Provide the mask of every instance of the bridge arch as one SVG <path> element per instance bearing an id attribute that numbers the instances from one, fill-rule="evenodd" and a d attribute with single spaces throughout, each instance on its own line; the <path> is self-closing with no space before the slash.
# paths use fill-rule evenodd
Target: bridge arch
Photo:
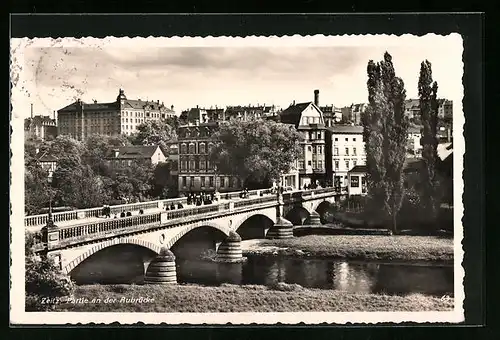
<path id="1" fill-rule="evenodd" d="M 117 238 L 99 243 L 92 247 L 84 253 L 71 261 L 63 269 L 64 274 L 68 274 L 81 263 L 85 260 L 99 251 L 112 246 L 120 244 L 126 244 L 137 245 L 148 249 L 158 254 L 159 254 L 161 247 L 155 244 L 148 241 L 132 238 Z"/>
<path id="2" fill-rule="evenodd" d="M 334 203 L 334 199 L 332 200 L 328 199 L 324 199 L 324 200 L 314 202 L 314 203 L 312 206 L 312 211 L 314 211 L 321 212 L 317 210 L 322 210 L 322 208 L 327 207 Z"/>
<path id="3" fill-rule="evenodd" d="M 205 227 L 209 227 L 217 230 L 223 233 L 228 237 L 231 230 L 229 227 L 224 227 L 216 223 L 208 221 L 203 221 L 195 224 L 190 225 L 183 227 L 181 231 L 174 235 L 165 245 L 166 248 L 169 249 L 180 239 L 185 235 L 191 231 L 198 228 Z"/>
<path id="4" fill-rule="evenodd" d="M 276 210 L 275 208 L 269 211 L 257 211 L 246 214 L 234 223 L 232 229 L 238 233 L 243 240 L 254 239 L 261 239 L 265 238 L 267 232 L 276 222 Z"/>
<path id="5" fill-rule="evenodd" d="M 296 225 L 300 225 L 304 224 L 305 220 L 310 216 L 311 211 L 302 205 L 294 205 L 289 211 L 284 214 L 284 218 L 288 220 L 293 224 Z"/>

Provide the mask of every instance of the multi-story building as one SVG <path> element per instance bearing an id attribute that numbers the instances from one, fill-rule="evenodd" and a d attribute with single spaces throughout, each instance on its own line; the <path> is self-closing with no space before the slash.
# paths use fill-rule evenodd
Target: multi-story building
<path id="1" fill-rule="evenodd" d="M 441 118 L 447 118 L 451 119 L 453 116 L 453 101 L 445 99 L 439 99 L 438 101 L 439 105 L 438 110 L 438 117 Z"/>
<path id="2" fill-rule="evenodd" d="M 303 150 L 302 156 L 298 161 L 299 179 L 298 187 L 302 188 L 307 185 L 316 184 L 325 185 L 326 181 L 326 164 L 325 164 L 327 148 L 325 142 L 326 129 L 322 111 L 319 107 L 319 90 L 314 90 L 314 102 L 294 103 L 284 110 L 279 115 L 279 122 L 292 125 L 304 136 L 301 142 Z"/>
<path id="3" fill-rule="evenodd" d="M 239 106 L 227 106 L 222 116 L 219 114 L 219 120 L 240 119 L 240 120 L 255 119 L 264 118 L 276 115 L 277 111 L 277 107 L 273 105 L 269 106 L 265 104 L 261 105 L 257 105 Z"/>
<path id="4" fill-rule="evenodd" d="M 213 138 L 214 133 L 218 128 L 220 122 L 214 121 L 209 121 L 204 123 L 191 123 L 179 127 L 178 138 L 179 148 L 179 170 L 178 174 L 179 192 L 184 194 L 192 192 L 213 192 L 217 191 L 222 192 L 233 191 L 241 189 L 242 183 L 238 178 L 217 173 L 216 169 L 210 160 L 209 155 L 216 142 Z"/>
<path id="5" fill-rule="evenodd" d="M 33 105 L 31 105 L 31 114 L 30 118 L 25 118 L 24 123 L 25 139 L 39 139 L 43 140 L 52 139 L 57 136 L 57 123 L 55 117 L 53 119 L 48 116 L 37 115 L 33 116 Z"/>
<path id="6" fill-rule="evenodd" d="M 331 142 L 327 144 L 331 146 L 331 152 L 328 153 L 331 155 L 331 161 L 328 162 L 328 166 L 332 173 L 333 178 L 331 178 L 332 183 L 336 186 L 344 187 L 347 186 L 348 176 L 348 172 L 356 166 L 366 164 L 365 145 L 363 139 L 363 129 L 361 126 L 351 125 L 336 125 L 328 129 L 328 137 Z"/>
<path id="7" fill-rule="evenodd" d="M 420 110 L 419 99 L 407 99 L 405 102 L 405 116 L 410 119 L 421 116 L 420 115 Z"/>
<path id="8" fill-rule="evenodd" d="M 98 103 L 94 99 L 93 103 L 85 103 L 79 99 L 73 103 L 59 110 L 58 112 L 59 134 L 68 135 L 79 140 L 83 140 L 92 134 L 113 135 L 118 135 L 122 134 L 129 135 L 137 131 L 137 127 L 144 122 L 151 120 L 160 120 L 175 116 L 175 112 L 172 105 L 169 109 L 158 100 L 156 101 L 128 100 L 124 92 L 121 88 L 115 102 L 107 103 Z"/>
<path id="9" fill-rule="evenodd" d="M 333 105 L 329 105 L 325 106 L 321 106 L 320 109 L 322 111 L 325 124 L 326 127 L 330 127 L 337 123 L 339 123 L 342 119 L 342 113 L 341 108 L 338 108 Z"/>
<path id="10" fill-rule="evenodd" d="M 356 125 L 360 125 L 361 123 L 361 118 L 368 106 L 368 104 L 366 103 L 361 103 L 357 104 L 352 104 L 350 110 L 350 116 L 347 121 Z"/>

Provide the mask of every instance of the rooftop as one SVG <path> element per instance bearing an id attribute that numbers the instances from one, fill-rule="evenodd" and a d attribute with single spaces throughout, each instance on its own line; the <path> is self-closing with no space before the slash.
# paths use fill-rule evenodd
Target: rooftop
<path id="1" fill-rule="evenodd" d="M 367 171 L 367 166 L 365 165 L 357 165 L 352 168 L 352 169 L 347 172 L 352 173 L 366 173 Z"/>
<path id="2" fill-rule="evenodd" d="M 292 124 L 296 127 L 300 126 L 299 125 L 302 113 L 310 104 L 315 105 L 311 102 L 305 102 L 303 103 L 299 103 L 290 105 L 287 109 L 283 110 L 279 115 L 279 121 L 282 123 L 288 124 Z"/>
<path id="3" fill-rule="evenodd" d="M 123 159 L 140 159 L 151 158 L 159 147 L 158 145 L 145 146 L 139 145 L 141 146 L 132 146 L 120 147 L 116 149 L 118 151 L 118 155 L 117 155 L 112 158 Z"/>
<path id="4" fill-rule="evenodd" d="M 331 127 L 328 127 L 328 131 L 329 130 L 334 134 L 362 134 L 363 132 L 363 127 L 358 125 L 338 125 L 338 124 Z"/>

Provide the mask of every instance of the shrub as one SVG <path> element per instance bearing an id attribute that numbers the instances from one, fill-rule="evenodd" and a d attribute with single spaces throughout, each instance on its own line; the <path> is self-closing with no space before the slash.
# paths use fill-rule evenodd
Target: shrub
<path id="1" fill-rule="evenodd" d="M 26 294 L 25 305 L 26 311 L 36 311 L 53 310 L 57 304 L 72 296 L 74 289 L 74 284 L 67 275 L 63 274 L 51 258 L 45 256 L 39 257 L 32 252 L 33 239 L 32 235 L 27 234 L 26 239 L 26 258 L 25 269 L 26 273 L 25 282 L 25 288 Z"/>

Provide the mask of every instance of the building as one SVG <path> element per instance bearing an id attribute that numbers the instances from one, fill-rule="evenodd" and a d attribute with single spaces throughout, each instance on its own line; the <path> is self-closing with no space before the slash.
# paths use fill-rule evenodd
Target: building
<path id="1" fill-rule="evenodd" d="M 45 172 L 46 170 L 48 174 L 48 181 L 51 182 L 53 177 L 53 175 L 57 167 L 58 159 L 54 156 L 48 153 L 49 152 L 38 153 L 38 149 L 37 151 L 37 155 L 35 157 L 37 162 Z"/>
<path id="2" fill-rule="evenodd" d="M 178 175 L 179 165 L 179 146 L 178 141 L 173 141 L 166 144 L 167 151 L 166 149 L 167 157 L 167 161 L 171 163 L 171 169 L 170 173 L 173 177 Z"/>
<path id="3" fill-rule="evenodd" d="M 343 117 L 341 108 L 337 108 L 333 105 L 321 106 L 320 109 L 322 111 L 325 124 L 326 127 L 330 127 L 342 121 Z"/>
<path id="4" fill-rule="evenodd" d="M 298 163 L 299 179 L 298 187 L 302 188 L 307 185 L 316 184 L 325 185 L 326 179 L 326 174 L 325 153 L 327 149 L 325 142 L 326 129 L 322 111 L 319 107 L 319 90 L 314 90 L 314 102 L 293 103 L 286 109 L 279 113 L 279 122 L 292 125 L 302 134 L 303 138 L 301 142 L 303 149 L 302 156 Z"/>
<path id="5" fill-rule="evenodd" d="M 332 170 L 328 174 L 329 180 L 337 187 L 348 187 L 348 174 L 350 170 L 359 165 L 366 165 L 365 145 L 363 138 L 363 127 L 355 125 L 335 125 L 334 127 L 328 128 L 328 137 L 331 148 L 329 154 L 331 157 L 327 165 Z"/>
<path id="6" fill-rule="evenodd" d="M 350 112 L 350 116 L 347 120 L 347 122 L 349 122 L 355 125 L 360 125 L 361 123 L 361 118 L 368 106 L 368 104 L 366 103 L 361 103 L 357 104 L 352 104 L 349 111 L 345 111 Z"/>
<path id="7" fill-rule="evenodd" d="M 421 136 L 422 136 L 421 131 L 421 127 L 419 126 L 410 126 L 407 132 L 408 136 L 407 147 L 407 157 L 412 158 L 417 158 L 421 157 L 422 153 Z"/>
<path id="8" fill-rule="evenodd" d="M 348 195 L 367 195 L 367 185 L 366 178 L 367 170 L 366 165 L 355 165 L 352 169 L 348 171 L 348 175 L 347 186 Z"/>
<path id="9" fill-rule="evenodd" d="M 54 114 L 54 118 L 49 118 L 51 116 L 33 115 L 33 105 L 31 105 L 31 114 L 30 118 L 25 118 L 24 123 L 25 139 L 40 139 L 42 140 L 53 139 L 57 137 L 57 123 Z"/>
<path id="10" fill-rule="evenodd" d="M 222 117 L 218 116 L 220 120 L 238 119 L 242 120 L 253 119 L 257 119 L 275 116 L 277 112 L 277 108 L 273 105 L 269 106 L 265 105 L 266 104 L 260 105 L 258 104 L 254 106 L 249 104 L 248 106 L 227 106 Z"/>
<path id="11" fill-rule="evenodd" d="M 420 110 L 419 99 L 408 99 L 406 100 L 405 101 L 405 116 L 410 119 L 412 119 L 416 117 L 420 117 Z"/>
<path id="12" fill-rule="evenodd" d="M 180 125 L 178 134 L 179 168 L 178 175 L 179 193 L 184 194 L 192 192 L 213 192 L 217 191 L 222 192 L 235 191 L 241 189 L 242 184 L 240 180 L 235 177 L 217 173 L 215 167 L 209 159 L 209 154 L 214 146 L 214 141 L 213 136 L 219 125 L 219 121 L 208 121 L 204 123 L 198 122 L 194 124 Z"/>
<path id="13" fill-rule="evenodd" d="M 453 117 L 453 101 L 445 99 L 438 99 L 439 106 L 438 109 L 438 117 L 442 119 L 452 119 Z"/>
<path id="14" fill-rule="evenodd" d="M 131 165 L 134 162 L 138 162 L 144 164 L 155 165 L 159 163 L 164 162 L 167 160 L 166 152 L 158 145 L 154 145 L 152 146 L 128 146 L 116 148 L 113 152 L 112 156 L 108 158 L 112 166 L 117 166 L 115 167 Z"/>
<path id="15" fill-rule="evenodd" d="M 137 131 L 137 126 L 147 121 L 164 119 L 175 116 L 175 112 L 172 105 L 169 109 L 159 100 L 155 101 L 129 100 L 121 88 L 115 102 L 105 103 L 98 103 L 94 99 L 93 103 L 85 103 L 79 99 L 73 103 L 59 110 L 58 114 L 59 134 L 68 135 L 79 140 L 83 140 L 92 134 L 113 135 L 118 135 L 122 134 L 129 135 Z"/>

